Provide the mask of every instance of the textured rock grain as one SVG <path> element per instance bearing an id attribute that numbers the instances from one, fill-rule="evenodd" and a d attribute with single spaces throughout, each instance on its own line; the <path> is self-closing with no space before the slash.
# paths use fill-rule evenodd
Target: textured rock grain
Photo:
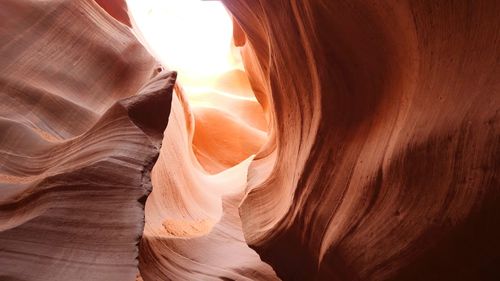
<path id="1" fill-rule="evenodd" d="M 283 280 L 494 280 L 499 279 L 500 245 L 499 241 L 500 187 L 499 183 L 500 35 L 498 31 L 500 7 L 496 1 L 359 1 L 283 0 L 271 1 L 223 0 L 247 36 L 237 36 L 253 76 L 253 86 L 264 93 L 261 104 L 269 103 L 270 133 L 274 136 L 256 157 L 250 168 L 247 195 L 239 208 L 246 240 L 276 271 Z"/>
<path id="2" fill-rule="evenodd" d="M 0 194 L 0 280 L 133 280 L 137 271 L 138 245 L 143 230 L 145 198 L 151 190 L 150 172 L 157 158 L 169 114 L 175 73 L 163 73 L 150 81 L 156 63 L 127 28 L 113 19 L 92 1 L 9 1 L 1 2 L 1 10 L 5 15 L 0 23 Z"/>
<path id="3" fill-rule="evenodd" d="M 156 62 L 132 34 L 124 1 L 3 0 L 0 13 L 0 280 L 280 280 L 500 280 L 500 185 L 499 181 L 500 145 L 500 6 L 496 1 L 222 0 L 234 18 L 234 43 L 240 48 L 248 80 L 243 72 L 231 71 L 214 83 L 216 90 L 196 96 L 200 106 L 190 106 L 181 84 L 172 95 L 176 73 L 156 70 Z M 231 98 L 224 91 L 236 93 Z"/>

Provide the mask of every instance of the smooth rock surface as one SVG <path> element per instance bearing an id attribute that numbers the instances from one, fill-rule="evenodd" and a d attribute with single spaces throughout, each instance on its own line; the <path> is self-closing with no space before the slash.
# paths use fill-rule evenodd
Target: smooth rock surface
<path id="1" fill-rule="evenodd" d="M 28 1 L 8 0 L 1 3 L 0 42 L 0 211 L 0 280 L 120 280 L 133 280 L 137 272 L 138 247 L 144 224 L 144 203 L 151 190 L 151 170 L 158 156 L 164 131 L 169 117 L 175 73 L 155 74 L 155 61 L 139 43 L 129 29 L 111 17 L 93 1 Z"/>
<path id="2" fill-rule="evenodd" d="M 270 117 L 270 139 L 250 166 L 247 194 L 239 208 L 246 240 L 276 271 L 283 280 L 497 280 L 500 276 L 500 223 L 499 145 L 500 75 L 500 5 L 495 1 L 415 1 L 223 0 L 240 27 L 235 29 L 237 41 L 243 46 L 245 65 L 259 100 Z"/>
<path id="3" fill-rule="evenodd" d="M 45 1 L 7 0 L 0 3 L 0 144 L 0 280 L 346 280 L 500 280 L 500 185 L 499 181 L 500 145 L 500 4 L 490 0 L 465 1 L 222 0 L 234 18 L 233 38 L 242 55 L 245 69 L 224 74 L 211 89 L 189 99 L 181 84 L 174 86 L 176 72 L 159 71 L 157 62 L 135 38 L 124 1 L 56 0 Z"/>

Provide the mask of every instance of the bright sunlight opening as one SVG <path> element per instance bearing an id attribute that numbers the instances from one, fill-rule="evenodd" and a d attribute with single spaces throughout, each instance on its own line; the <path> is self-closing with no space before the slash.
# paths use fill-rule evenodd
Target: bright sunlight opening
<path id="1" fill-rule="evenodd" d="M 128 0 L 128 6 L 136 29 L 140 31 L 143 40 L 153 54 L 169 69 L 179 71 L 179 82 L 186 87 L 203 85 L 205 81 L 211 80 L 216 76 L 234 69 L 242 69 L 238 53 L 232 45 L 232 19 L 221 2 L 217 1 L 183 0 Z"/>
<path id="2" fill-rule="evenodd" d="M 184 0 L 127 0 L 135 34 L 155 57 L 169 70 L 178 71 L 177 81 L 183 90 L 177 93 L 185 95 L 194 120 L 194 133 L 192 139 L 193 153 L 207 172 L 216 174 L 238 164 L 257 152 L 266 139 L 267 123 L 262 107 L 257 101 L 242 63 L 240 48 L 233 45 L 233 20 L 220 1 Z"/>

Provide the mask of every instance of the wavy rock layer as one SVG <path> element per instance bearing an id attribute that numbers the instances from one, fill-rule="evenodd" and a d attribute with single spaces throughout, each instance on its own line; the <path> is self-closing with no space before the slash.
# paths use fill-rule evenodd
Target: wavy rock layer
<path id="1" fill-rule="evenodd" d="M 143 280 L 278 280 L 270 266 L 260 260 L 259 256 L 244 241 L 241 223 L 238 212 L 238 205 L 241 201 L 246 183 L 248 167 L 253 156 L 235 166 L 228 168 L 228 163 L 238 163 L 246 151 L 240 148 L 252 146 L 243 143 L 238 146 L 224 145 L 252 133 L 256 130 L 229 114 L 214 107 L 206 108 L 202 107 L 194 108 L 190 107 L 182 90 L 178 88 L 172 102 L 172 111 L 159 158 L 152 172 L 153 190 L 146 203 L 146 223 L 140 248 L 139 267 Z M 247 143 L 256 144 L 262 140 L 254 137 L 246 140 Z M 249 102 L 248 100 L 233 101 L 232 106 L 237 106 Z M 210 174 L 206 171 L 220 170 L 222 166 L 222 172 Z M 203 155 L 202 164 L 198 160 L 197 156 Z M 209 141 L 212 145 L 207 145 L 202 141 Z M 199 135 L 200 130 L 209 132 Z M 219 140 L 223 145 L 214 145 Z M 220 134 L 212 135 L 215 131 Z M 205 114 L 209 110 L 210 114 Z"/>
<path id="2" fill-rule="evenodd" d="M 498 31 L 500 7 L 495 1 L 456 1 L 450 2 L 408 1 L 228 0 L 224 2 L 236 19 L 236 40 L 242 46 L 246 67 L 258 99 L 270 116 L 272 138 L 250 165 L 247 195 L 239 208 L 246 240 L 276 271 L 283 280 L 497 280 L 500 276 L 500 226 L 498 222 L 500 211 L 500 185 L 498 180 L 500 132 L 499 120 L 500 98 L 500 35 Z"/>
<path id="3" fill-rule="evenodd" d="M 175 73 L 163 73 L 150 80 L 154 72 L 156 62 L 137 41 L 128 28 L 117 22 L 92 1 L 15 1 L 1 2 L 0 45 L 0 133 L 0 280 L 134 280 L 137 270 L 138 242 L 143 230 L 145 200 L 151 189 L 150 173 L 158 155 L 169 114 Z"/>
<path id="4" fill-rule="evenodd" d="M 134 280 L 138 264 L 143 280 L 421 280 L 500 280 L 500 224 L 499 144 L 500 80 L 500 6 L 494 1 L 440 1 L 222 0 L 234 17 L 234 42 L 241 50 L 250 85 L 260 106 L 253 99 L 228 97 L 217 91 L 197 97 L 204 106 L 190 107 L 181 86 L 171 95 L 176 74 L 155 69 L 156 63 L 126 26 L 131 24 L 123 1 L 6 0 L 1 3 L 0 55 L 0 280 Z M 247 93 L 233 78 L 242 76 L 234 73 L 220 80 L 219 90 Z"/>

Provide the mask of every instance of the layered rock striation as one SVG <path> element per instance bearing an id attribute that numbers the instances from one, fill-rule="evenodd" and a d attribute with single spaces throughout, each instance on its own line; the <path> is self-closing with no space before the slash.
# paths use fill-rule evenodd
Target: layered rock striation
<path id="1" fill-rule="evenodd" d="M 78 1 L 1 1 L 2 20 L 0 24 L 0 179 L 0 280 L 132 280 L 137 274 L 138 244 L 143 231 L 145 201 L 151 190 L 150 172 L 158 157 L 165 127 L 168 121 L 173 88 L 176 76 L 173 72 L 156 73 L 156 62 L 136 39 L 129 29 L 111 17 L 94 2 L 82 0 Z"/>
<path id="2" fill-rule="evenodd" d="M 134 280 L 138 267 L 141 280 L 498 280 L 500 276 L 500 185 L 499 181 L 500 107 L 500 5 L 494 1 L 448 1 L 222 0 L 234 19 L 234 44 L 240 48 L 246 73 L 232 72 L 220 78 L 214 90 L 189 99 L 181 84 L 174 85 L 177 74 L 157 68 L 157 62 L 135 38 L 124 1 L 6 1 L 0 4 L 5 16 L 0 25 L 0 233 L 0 280 Z"/>
<path id="3" fill-rule="evenodd" d="M 299 1 L 289 0 L 267 1 L 223 1 L 233 15 L 242 33 L 236 36 L 242 44 L 257 92 L 264 93 L 262 103 L 270 116 L 271 138 L 250 166 L 247 194 L 239 209 L 246 241 L 286 280 L 496 280 L 500 275 L 498 268 L 500 244 L 494 237 L 499 236 L 500 192 L 498 178 L 499 163 L 500 53 L 498 26 L 500 6 L 493 1 L 457 1 L 453 2 L 417 1 Z"/>

